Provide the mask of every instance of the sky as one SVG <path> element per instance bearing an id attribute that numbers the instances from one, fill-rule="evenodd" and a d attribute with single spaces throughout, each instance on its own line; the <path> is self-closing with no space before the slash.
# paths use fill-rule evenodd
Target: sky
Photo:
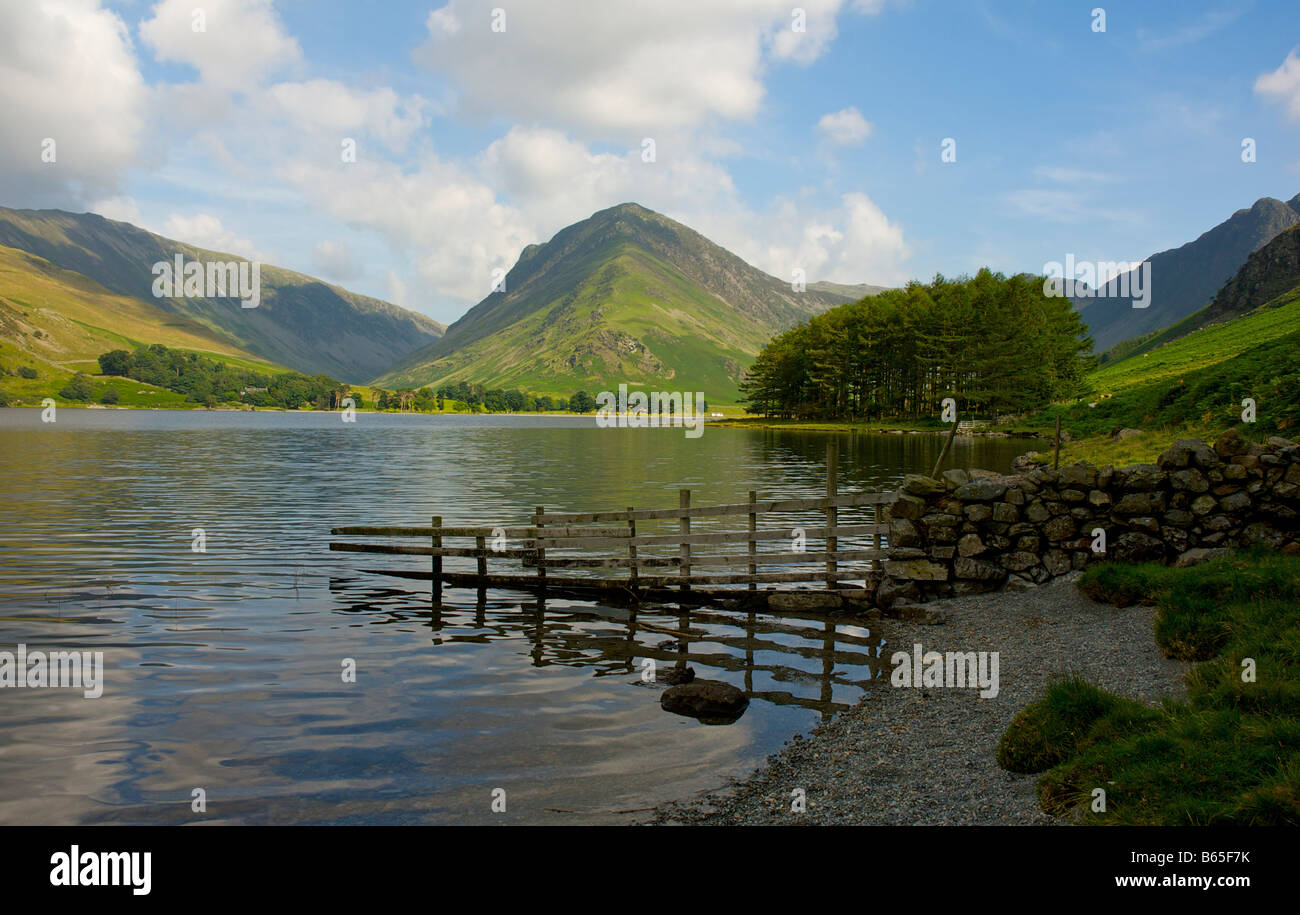
<path id="1" fill-rule="evenodd" d="M 889 285 L 991 269 L 1040 273 L 1052 261 L 1134 261 L 1193 239 L 1262 196 L 1288 199 L 1300 192 L 1300 0 L 1097 4 L 1097 0 L 473 0 L 356 3 L 328 0 L 0 0 L 0 206 L 97 212 L 185 242 L 294 269 L 451 323 L 490 291 L 496 270 L 511 268 L 523 247 L 611 205 L 633 201 L 678 220 L 777 277 Z"/>

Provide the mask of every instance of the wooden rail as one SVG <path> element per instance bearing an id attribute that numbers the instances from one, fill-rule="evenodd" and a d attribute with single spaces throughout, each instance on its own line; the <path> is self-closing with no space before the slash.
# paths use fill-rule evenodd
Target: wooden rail
<path id="1" fill-rule="evenodd" d="M 387 574 L 431 579 L 435 597 L 440 599 L 442 586 L 496 587 L 534 591 L 629 591 L 642 596 L 661 589 L 676 589 L 683 597 L 697 587 L 772 584 L 821 581 L 827 589 L 843 590 L 847 581 L 862 580 L 884 556 L 880 538 L 889 528 L 874 516 L 879 507 L 894 502 L 895 492 L 838 493 L 837 451 L 829 447 L 825 498 L 761 499 L 751 490 L 745 503 L 693 506 L 690 489 L 680 489 L 677 508 L 586 512 L 550 512 L 538 505 L 529 523 L 506 527 L 443 525 L 441 516 L 434 516 L 430 526 L 348 526 L 331 529 L 336 536 L 428 539 L 428 545 L 330 542 L 331 551 L 429 556 L 433 559 L 429 574 L 391 570 Z M 760 516 L 793 513 L 821 513 L 824 524 L 759 528 Z M 740 530 L 692 530 L 692 519 L 721 519 L 745 515 L 747 526 Z M 867 523 L 840 524 L 840 510 L 872 507 L 872 519 Z M 516 560 L 530 573 L 489 573 L 488 560 Z M 677 533 L 638 533 L 638 522 L 665 522 L 678 521 Z M 476 560 L 474 573 L 443 570 L 443 557 Z M 695 547 L 744 544 L 742 552 L 698 552 Z M 794 549 L 761 550 L 760 543 L 789 540 Z M 551 570 L 594 570 L 606 575 L 550 575 Z M 646 554 L 640 547 L 674 547 L 676 555 Z M 444 546 L 444 539 L 473 539 L 474 546 Z M 869 539 L 870 547 L 841 544 L 845 538 Z M 807 540 L 824 540 L 824 548 L 809 549 Z M 653 569 L 675 569 L 675 574 L 644 574 Z M 697 569 L 724 568 L 723 574 L 699 573 Z M 578 551 L 603 551 L 602 555 L 571 555 Z M 804 566 L 787 570 L 771 570 L 771 566 Z M 626 569 L 626 576 L 608 574 Z"/>

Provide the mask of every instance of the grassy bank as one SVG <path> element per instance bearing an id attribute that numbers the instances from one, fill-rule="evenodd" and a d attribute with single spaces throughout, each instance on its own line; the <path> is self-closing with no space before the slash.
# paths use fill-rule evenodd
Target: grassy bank
<path id="1" fill-rule="evenodd" d="M 712 420 L 713 425 L 743 428 L 754 428 L 822 432 L 947 433 L 951 425 L 932 418 L 890 421 L 860 422 L 775 419 L 755 416 L 741 417 L 728 415 L 725 419 Z M 1050 431 L 1044 426 L 1021 423 L 1001 426 L 991 426 L 983 430 L 1012 436 L 1041 436 Z"/>
<path id="2" fill-rule="evenodd" d="M 1071 814 L 1084 824 L 1167 825 L 1300 825 L 1300 557 L 1250 551 L 1183 569 L 1154 564 L 1101 564 L 1087 571 L 1078 585 L 1087 596 L 1121 605 L 1152 601 L 1158 608 L 1153 636 L 1166 657 L 1199 662 L 1188 675 L 1188 698 L 1153 709 L 1108 692 L 1078 678 L 1060 680 L 1014 718 L 998 748 L 998 763 L 1013 772 L 1040 773 L 1037 792 L 1044 811 L 1059 815 Z M 1105 790 L 1105 809 L 1098 809 L 1097 788 Z"/>
<path id="3" fill-rule="evenodd" d="M 1172 438 L 1202 438 L 1210 441 L 1232 426 L 1248 439 L 1257 441 L 1276 434 L 1289 435 L 1300 423 L 1300 363 L 1294 357 L 1300 346 L 1300 298 L 1294 290 L 1235 320 L 1198 329 L 1175 339 L 1172 332 L 1160 335 L 1124 358 L 1108 363 L 1089 374 L 1087 380 L 1091 393 L 1074 404 L 1055 407 L 1025 420 L 1031 427 L 1052 424 L 1058 414 L 1072 439 L 1062 449 L 1062 463 L 1085 460 L 1098 465 L 1152 462 Z M 1140 434 L 1120 441 L 1110 435 L 1122 428 L 1141 430 Z M 1254 403 L 1254 422 L 1243 419 L 1246 399 Z"/>

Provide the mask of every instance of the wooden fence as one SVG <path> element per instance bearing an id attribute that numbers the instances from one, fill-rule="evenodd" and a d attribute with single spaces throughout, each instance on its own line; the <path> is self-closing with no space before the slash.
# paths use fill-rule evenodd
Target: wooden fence
<path id="1" fill-rule="evenodd" d="M 745 503 L 694 506 L 690 489 L 680 489 L 677 508 L 554 513 L 539 505 L 526 525 L 510 527 L 444 525 L 442 516 L 434 516 L 429 527 L 357 526 L 333 528 L 336 536 L 428 539 L 428 545 L 330 542 L 331 551 L 431 556 L 430 572 L 379 570 L 403 577 L 432 579 L 435 598 L 440 598 L 442 586 L 576 592 L 625 591 L 647 599 L 713 595 L 743 585 L 754 591 L 761 584 L 820 582 L 828 589 L 845 588 L 848 581 L 861 580 L 884 557 L 880 538 L 889 528 L 876 517 L 877 508 L 897 499 L 893 492 L 837 493 L 836 451 L 829 450 L 825 498 L 761 499 L 751 490 Z M 772 515 L 816 512 L 825 522 L 812 526 L 759 527 L 760 518 Z M 692 531 L 692 519 L 720 519 L 743 516 L 747 521 L 745 529 Z M 823 549 L 763 550 L 761 544 L 778 541 L 824 540 Z M 871 522 L 840 524 L 839 510 L 873 506 Z M 638 534 L 637 523 L 678 521 L 677 533 Z M 475 572 L 444 571 L 445 556 L 476 559 Z M 511 560 L 521 562 L 521 572 L 489 573 L 488 561 Z M 844 538 L 869 538 L 870 548 L 841 548 Z M 696 548 L 743 545 L 743 551 L 701 552 Z M 805 566 L 787 571 L 760 570 L 760 566 Z M 473 540 L 473 546 L 449 546 L 447 540 Z M 597 551 L 598 555 L 571 555 L 577 551 Z M 642 553 L 642 548 L 659 548 L 655 553 Z M 721 568 L 721 574 L 700 571 Z"/>

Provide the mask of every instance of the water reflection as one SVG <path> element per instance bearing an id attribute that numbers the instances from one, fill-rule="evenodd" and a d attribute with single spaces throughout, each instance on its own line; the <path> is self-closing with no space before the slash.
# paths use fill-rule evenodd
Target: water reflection
<path id="1" fill-rule="evenodd" d="M 369 584 L 362 579 L 332 579 L 331 588 L 343 605 L 338 612 L 365 615 L 372 624 L 415 626 L 428 630 L 435 650 L 451 650 L 459 644 L 516 639 L 527 643 L 526 662 L 537 668 L 556 666 L 587 670 L 594 676 L 642 676 L 649 658 L 657 668 L 690 667 L 732 674 L 748 697 L 776 705 L 804 708 L 826 717 L 856 702 L 880 668 L 881 639 L 863 624 L 811 613 L 779 614 L 699 606 L 649 605 L 616 608 L 595 603 L 513 598 L 499 591 L 451 591 L 458 595 L 478 594 L 474 603 L 457 606 L 445 598 L 441 606 L 432 606 L 429 595 Z"/>
<path id="2" fill-rule="evenodd" d="M 719 609 L 631 608 L 506 593 L 447 590 L 436 614 L 426 584 L 361 572 L 361 568 L 412 568 L 410 557 L 356 557 L 328 552 L 329 529 L 344 524 L 425 524 L 438 513 L 450 524 L 507 524 L 527 517 L 539 503 L 565 511 L 672 505 L 677 487 L 691 487 L 700 503 L 742 502 L 748 490 L 799 498 L 822 493 L 826 436 L 714 428 L 689 441 L 676 430 L 599 430 L 591 420 L 490 417 L 359 416 L 355 426 L 323 414 L 241 414 L 60 410 L 57 424 L 41 424 L 38 409 L 0 411 L 0 645 L 104 651 L 105 695 L 88 701 L 58 690 L 0 690 L 0 823 L 468 823 L 623 822 L 630 811 L 742 776 L 793 734 L 879 685 L 876 633 L 840 621 Z M 730 727 L 707 727 L 660 709 L 661 688 L 642 685 L 640 664 L 652 658 L 661 670 L 685 657 L 701 677 L 729 682 L 752 698 L 745 715 Z M 935 460 L 936 436 L 842 436 L 841 488 L 883 489 Z M 965 461 L 1001 470 L 1024 447 L 1016 442 L 958 442 Z M 491 813 L 492 789 L 508 791 L 508 813 Z M 205 528 L 207 553 L 191 552 L 195 527 Z M 207 810 L 191 809 L 193 789 L 206 790 Z M 340 679 L 344 660 L 356 663 L 356 683 Z"/>

